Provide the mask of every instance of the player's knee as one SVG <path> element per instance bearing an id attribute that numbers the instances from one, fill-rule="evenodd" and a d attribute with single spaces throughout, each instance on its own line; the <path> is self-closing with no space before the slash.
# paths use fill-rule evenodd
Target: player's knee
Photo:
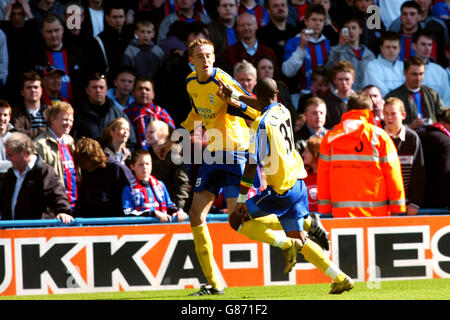
<path id="1" fill-rule="evenodd" d="M 204 217 L 200 214 L 196 213 L 191 210 L 188 212 L 190 224 L 193 226 L 197 226 L 202 224 L 206 222 L 206 217 Z"/>

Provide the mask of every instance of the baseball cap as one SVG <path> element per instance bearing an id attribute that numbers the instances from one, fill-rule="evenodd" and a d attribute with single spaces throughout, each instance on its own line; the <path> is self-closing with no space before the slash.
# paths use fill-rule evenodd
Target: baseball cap
<path id="1" fill-rule="evenodd" d="M 55 72 L 57 72 L 62 76 L 66 75 L 64 70 L 53 65 L 48 65 L 48 66 L 44 68 L 43 73 L 44 76 L 49 75 Z"/>

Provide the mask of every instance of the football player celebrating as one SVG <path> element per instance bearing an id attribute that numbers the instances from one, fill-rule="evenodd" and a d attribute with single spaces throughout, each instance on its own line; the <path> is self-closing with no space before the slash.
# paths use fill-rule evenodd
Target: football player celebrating
<path id="1" fill-rule="evenodd" d="M 240 190 L 239 186 L 245 165 L 249 141 L 249 130 L 245 120 L 253 120 L 258 116 L 259 112 L 243 103 L 225 98 L 220 92 L 220 85 L 224 83 L 231 86 L 236 93 L 248 95 L 238 82 L 219 68 L 214 67 L 215 57 L 213 43 L 205 39 L 196 39 L 189 44 L 188 49 L 189 61 L 194 65 L 194 71 L 187 76 L 187 91 L 191 99 L 192 109 L 187 118 L 181 125 L 185 129 L 190 132 L 202 125 L 205 126 L 208 143 L 195 183 L 192 203 L 189 214 L 196 252 L 204 275 L 208 283 L 192 295 L 200 295 L 223 294 L 223 285 L 215 265 L 213 254 L 213 246 L 206 222 L 206 217 L 219 191 L 223 190 L 229 214 L 234 211 Z M 240 231 L 249 238 L 276 246 L 286 251 L 293 247 L 293 241 L 284 235 L 280 235 L 272 231 L 268 226 L 281 229 L 278 219 L 273 215 L 259 219 L 249 220 Z M 159 147 L 158 156 L 163 160 L 175 142 L 170 140 Z"/>
<path id="2" fill-rule="evenodd" d="M 327 258 L 320 246 L 308 238 L 304 229 L 305 219 L 309 214 L 307 189 L 303 180 L 307 175 L 301 157 L 294 147 L 291 117 L 289 111 L 277 101 L 277 86 L 275 80 L 268 78 L 262 78 L 256 86 L 256 98 L 236 94 L 225 83 L 222 91 L 225 96 L 239 95 L 239 100 L 243 101 L 261 111 L 261 115 L 254 121 L 250 129 L 251 137 L 249 147 L 249 158 L 241 181 L 239 194 L 235 211 L 229 216 L 229 222 L 232 228 L 239 231 L 247 221 L 274 213 L 278 216 L 280 222 L 287 236 L 293 239 L 293 246 L 291 250 L 295 252 L 288 261 L 285 272 L 289 272 L 297 261 L 297 253 L 301 252 L 305 259 L 334 280 L 329 294 L 338 294 L 353 289 L 353 281 Z M 258 164 L 262 169 L 267 181 L 267 188 L 250 199 L 246 197 L 248 189 L 252 185 Z"/>

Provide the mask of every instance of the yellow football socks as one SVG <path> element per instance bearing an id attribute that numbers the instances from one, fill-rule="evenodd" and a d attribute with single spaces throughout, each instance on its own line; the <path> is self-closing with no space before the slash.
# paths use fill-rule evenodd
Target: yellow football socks
<path id="1" fill-rule="evenodd" d="M 320 246 L 311 240 L 307 240 L 304 244 L 300 252 L 304 257 L 307 261 L 311 263 L 328 276 L 332 278 L 334 282 L 340 282 L 344 280 L 346 276 L 335 264 L 330 261 L 323 251 Z"/>
<path id="2" fill-rule="evenodd" d="M 203 272 L 208 282 L 208 284 L 212 285 L 215 289 L 221 290 L 222 286 L 214 266 L 213 248 L 211 238 L 206 223 L 196 227 L 191 227 L 193 235 L 196 253 Z"/>
<path id="3" fill-rule="evenodd" d="M 303 229 L 307 232 L 308 232 L 311 226 L 312 221 L 309 215 L 306 219 L 304 219 Z"/>
<path id="4" fill-rule="evenodd" d="M 255 219 L 251 219 L 251 220 L 244 222 L 239 229 L 238 232 L 242 234 L 247 236 L 249 239 L 258 241 L 272 245 L 280 248 L 284 250 L 292 246 L 292 240 L 283 234 L 279 233 L 275 233 L 259 220 Z"/>
<path id="5" fill-rule="evenodd" d="M 265 216 L 254 218 L 254 220 L 258 221 L 263 224 L 270 229 L 275 230 L 283 230 L 283 228 L 276 214 L 270 214 Z"/>

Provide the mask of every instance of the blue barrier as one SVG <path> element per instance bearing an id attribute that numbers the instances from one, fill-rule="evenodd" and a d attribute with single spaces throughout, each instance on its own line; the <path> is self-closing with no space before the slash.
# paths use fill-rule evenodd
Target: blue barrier
<path id="1" fill-rule="evenodd" d="M 71 223 L 67 224 L 62 223 L 60 219 L 47 219 L 25 220 L 0 220 L 0 229 L 9 228 L 20 228 L 43 227 L 65 227 L 82 226 L 105 225 L 121 225 L 126 224 L 130 225 L 137 224 L 150 224 L 161 223 L 157 217 L 110 217 L 108 218 L 75 218 Z M 450 215 L 450 209 L 419 209 L 419 215 Z M 224 222 L 228 221 L 228 214 L 211 214 L 207 215 L 207 222 Z M 185 223 L 189 222 L 189 216 L 186 221 L 178 222 L 176 216 L 173 221 L 169 223 Z M 321 218 L 333 218 L 333 215 L 326 215 L 320 214 Z M 405 214 L 401 214 L 403 217 Z"/>
<path id="2" fill-rule="evenodd" d="M 82 226 L 105 225 L 138 224 L 149 224 L 160 223 L 160 220 L 156 217 L 110 217 L 108 218 L 75 218 L 71 223 L 65 224 L 58 219 L 48 219 L 26 220 L 0 220 L 0 228 L 13 228 L 44 227 L 61 227 Z M 228 214 L 209 214 L 207 217 L 207 222 L 224 221 L 228 220 Z M 171 223 L 178 223 L 176 216 Z M 187 220 L 179 223 L 185 223 L 189 221 L 189 217 Z"/>

